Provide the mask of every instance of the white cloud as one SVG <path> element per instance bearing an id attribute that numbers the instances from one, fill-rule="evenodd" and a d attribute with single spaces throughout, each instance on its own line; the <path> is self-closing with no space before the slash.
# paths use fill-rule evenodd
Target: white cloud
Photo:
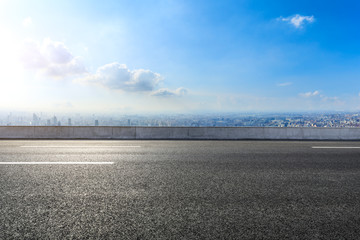
<path id="1" fill-rule="evenodd" d="M 75 57 L 70 61 L 65 64 L 53 64 L 49 65 L 45 71 L 46 76 L 56 77 L 55 78 L 68 76 L 69 75 L 80 75 L 86 73 L 87 71 L 85 67 L 82 63 L 80 59 L 80 57 Z"/>
<path id="2" fill-rule="evenodd" d="M 292 82 L 285 82 L 283 83 L 278 83 L 277 86 L 282 87 L 284 87 L 292 85 Z"/>
<path id="3" fill-rule="evenodd" d="M 285 18 L 283 17 L 279 17 L 278 20 L 291 24 L 296 28 L 302 28 L 305 23 L 313 23 L 315 20 L 314 16 L 305 16 L 297 14 L 296 15 L 287 17 Z"/>
<path id="4" fill-rule="evenodd" d="M 338 97 L 337 96 L 331 97 L 326 96 L 321 94 L 320 97 L 320 99 L 324 102 L 335 102 L 333 103 L 337 102 L 341 102 L 341 99 Z"/>
<path id="5" fill-rule="evenodd" d="M 24 42 L 23 47 L 21 54 L 21 59 L 24 66 L 24 67 L 29 68 L 37 69 L 44 68 L 48 65 L 48 62 L 44 55 L 42 54 L 41 47 L 37 42 L 30 40 L 28 40 Z"/>
<path id="6" fill-rule="evenodd" d="M 85 67 L 82 63 L 79 57 L 75 57 L 65 45 L 61 42 L 53 41 L 49 39 L 45 39 L 41 44 L 35 41 L 30 40 L 25 41 L 23 47 L 21 57 L 22 62 L 25 68 L 39 70 L 45 75 L 57 78 L 61 78 L 73 75 L 77 75 L 82 74 L 87 72 Z"/>
<path id="7" fill-rule="evenodd" d="M 42 47 L 43 49 L 43 53 L 48 60 L 52 63 L 57 64 L 65 64 L 71 61 L 74 57 L 67 47 L 62 42 L 58 42 L 52 41 L 49 39 L 45 39 Z"/>
<path id="8" fill-rule="evenodd" d="M 97 69 L 96 74 L 90 74 L 84 78 L 77 80 L 78 82 L 98 84 L 110 89 L 114 89 L 126 91 L 131 92 L 140 92 L 153 91 L 161 80 L 164 80 L 160 74 L 153 72 L 149 70 L 139 69 L 132 70 L 128 69 L 126 65 L 115 62 L 113 63 L 107 64 Z"/>
<path id="9" fill-rule="evenodd" d="M 175 90 L 171 90 L 166 88 L 159 89 L 155 91 L 151 94 L 152 96 L 163 97 L 181 96 L 187 95 L 188 94 L 188 90 L 182 87 L 179 88 Z"/>
<path id="10" fill-rule="evenodd" d="M 316 90 L 317 91 L 312 92 L 300 93 L 299 95 L 306 98 L 313 97 L 319 95 L 320 92 Z"/>
<path id="11" fill-rule="evenodd" d="M 321 95 L 319 91 L 313 91 L 315 92 L 310 92 L 302 93 L 298 94 L 302 97 L 306 98 L 311 102 L 307 102 L 312 104 L 310 105 L 314 105 L 310 108 L 314 108 L 315 104 L 320 110 L 322 108 L 327 109 L 332 106 L 335 108 L 335 107 L 344 106 L 345 102 L 338 97 L 336 96 L 330 97 L 322 94 Z"/>
<path id="12" fill-rule="evenodd" d="M 32 23 L 32 18 L 30 17 L 28 17 L 24 19 L 22 23 L 24 27 L 28 27 L 31 26 L 33 22 Z"/>

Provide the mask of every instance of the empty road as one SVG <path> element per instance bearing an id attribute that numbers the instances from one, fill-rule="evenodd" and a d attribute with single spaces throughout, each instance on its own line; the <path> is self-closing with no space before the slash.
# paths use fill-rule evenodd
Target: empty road
<path id="1" fill-rule="evenodd" d="M 1 140 L 0 148 L 0 239 L 360 239 L 360 142 L 310 141 L 38 141 Z"/>

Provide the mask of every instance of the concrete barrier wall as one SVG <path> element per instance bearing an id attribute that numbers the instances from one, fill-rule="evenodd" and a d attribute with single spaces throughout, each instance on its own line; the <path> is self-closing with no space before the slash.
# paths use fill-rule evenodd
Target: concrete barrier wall
<path id="1" fill-rule="evenodd" d="M 82 126 L 77 127 L 67 126 L 0 126 L 0 138 L 3 139 L 182 139 L 190 140 L 194 139 L 217 140 L 264 139 L 282 139 L 305 140 L 360 140 L 360 128 L 289 128 L 267 127 L 130 127 Z"/>

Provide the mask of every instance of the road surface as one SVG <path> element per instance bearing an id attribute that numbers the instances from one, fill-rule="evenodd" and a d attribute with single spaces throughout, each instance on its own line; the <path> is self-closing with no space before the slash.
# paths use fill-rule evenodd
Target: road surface
<path id="1" fill-rule="evenodd" d="M 0 239 L 283 239 L 359 239 L 360 233 L 360 142 L 261 141 L 34 141 L 2 141 L 0 145 Z"/>

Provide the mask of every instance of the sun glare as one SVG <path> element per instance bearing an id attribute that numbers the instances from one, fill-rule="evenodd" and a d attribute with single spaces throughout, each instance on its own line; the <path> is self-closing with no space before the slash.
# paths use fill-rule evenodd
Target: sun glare
<path id="1" fill-rule="evenodd" d="M 1 68 L 0 75 L 0 96 L 1 104 L 5 104 L 10 101 L 13 102 L 22 102 L 24 94 L 24 87 L 22 83 L 23 81 L 23 70 L 21 62 L 19 60 L 19 46 L 9 33 L 3 31 L 2 37 L 0 40 L 0 64 Z"/>

